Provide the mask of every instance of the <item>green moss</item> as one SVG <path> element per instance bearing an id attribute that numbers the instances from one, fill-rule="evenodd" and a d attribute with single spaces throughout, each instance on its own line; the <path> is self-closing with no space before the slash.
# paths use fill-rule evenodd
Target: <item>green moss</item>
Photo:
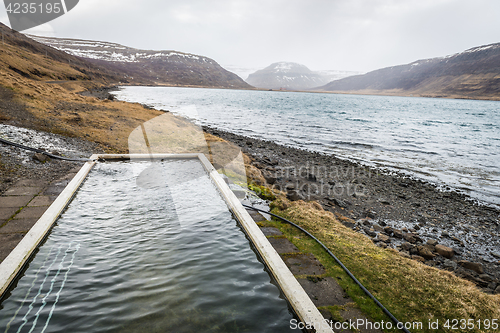
<path id="1" fill-rule="evenodd" d="M 272 191 L 268 188 L 264 186 L 260 186 L 255 184 L 250 183 L 252 184 L 248 184 L 248 188 L 253 191 L 261 198 L 265 200 L 269 200 L 272 201 L 276 200 L 276 197 Z"/>

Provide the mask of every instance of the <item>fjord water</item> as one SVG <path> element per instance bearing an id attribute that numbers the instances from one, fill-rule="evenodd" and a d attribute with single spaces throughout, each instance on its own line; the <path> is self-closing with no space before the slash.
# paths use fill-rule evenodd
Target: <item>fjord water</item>
<path id="1" fill-rule="evenodd" d="M 114 93 L 119 99 L 144 104 L 195 119 L 200 124 L 218 128 L 238 134 L 272 141 L 289 146 L 331 154 L 370 165 L 400 171 L 437 184 L 462 190 L 473 197 L 490 204 L 500 204 L 500 101 L 461 100 L 430 98 L 325 94 L 289 92 L 228 90 L 167 87 L 124 87 Z"/>
<path id="2" fill-rule="evenodd" d="M 147 186 L 137 177 L 150 166 L 149 162 L 119 162 L 96 165 L 70 205 L 51 232 L 8 297 L 0 305 L 0 332 L 247 332 L 289 332 L 292 316 L 285 301 L 251 248 L 250 244 L 200 163 L 192 160 L 158 162 L 156 170 L 163 169 Z"/>

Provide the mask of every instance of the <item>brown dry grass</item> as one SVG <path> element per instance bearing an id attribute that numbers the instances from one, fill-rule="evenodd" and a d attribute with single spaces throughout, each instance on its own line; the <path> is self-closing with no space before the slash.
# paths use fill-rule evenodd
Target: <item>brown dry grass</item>
<path id="1" fill-rule="evenodd" d="M 284 198 L 280 198 L 272 204 L 278 214 L 300 225 L 310 232 L 323 242 L 351 271 L 401 322 L 423 322 L 425 328 L 429 320 L 439 320 L 442 326 L 448 319 L 491 319 L 500 318 L 500 295 L 488 295 L 482 292 L 472 283 L 456 276 L 452 273 L 434 268 L 400 256 L 396 250 L 379 248 L 367 237 L 355 232 L 341 224 L 331 212 L 325 211 L 316 203 L 307 203 L 303 201 L 291 202 Z M 449 330 L 441 326 L 440 332 L 452 332 L 457 330 Z M 476 329 L 467 332 L 487 332 Z M 423 332 L 430 332 L 435 330 L 424 329 Z"/>

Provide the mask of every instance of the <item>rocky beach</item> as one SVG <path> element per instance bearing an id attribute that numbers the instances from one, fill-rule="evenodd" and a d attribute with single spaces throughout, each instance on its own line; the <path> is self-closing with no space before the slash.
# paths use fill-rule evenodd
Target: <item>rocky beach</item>
<path id="1" fill-rule="evenodd" d="M 287 147 L 270 142 L 246 137 L 212 128 L 204 127 L 205 131 L 222 138 L 235 144 L 252 159 L 251 164 L 260 170 L 266 183 L 260 184 L 285 192 L 289 200 L 318 201 L 324 209 L 333 212 L 344 225 L 365 234 L 381 247 L 393 247 L 402 255 L 435 267 L 452 271 L 457 275 L 472 281 L 489 293 L 500 292 L 500 211 L 494 207 L 486 205 L 450 188 L 440 189 L 437 184 L 432 184 L 401 174 L 382 169 L 375 169 L 334 156 Z"/>

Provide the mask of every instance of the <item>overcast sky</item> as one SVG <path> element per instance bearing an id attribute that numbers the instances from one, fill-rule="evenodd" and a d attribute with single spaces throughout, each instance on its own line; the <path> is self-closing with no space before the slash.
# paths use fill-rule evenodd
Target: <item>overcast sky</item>
<path id="1" fill-rule="evenodd" d="M 469 48 L 486 44 L 500 42 L 500 0 L 289 0 L 184 0 L 180 1 L 160 0 L 80 0 L 79 4 L 65 15 L 49 23 L 26 32 L 49 36 L 87 39 L 114 42 L 141 49 L 174 50 L 208 56 L 224 66 L 235 66 L 259 69 L 278 61 L 289 61 L 301 63 L 313 70 L 349 70 L 365 72 L 384 67 L 407 63 L 420 59 L 443 56 L 459 52 Z M 1 7 L 0 22 L 9 25 L 4 6 Z"/>

